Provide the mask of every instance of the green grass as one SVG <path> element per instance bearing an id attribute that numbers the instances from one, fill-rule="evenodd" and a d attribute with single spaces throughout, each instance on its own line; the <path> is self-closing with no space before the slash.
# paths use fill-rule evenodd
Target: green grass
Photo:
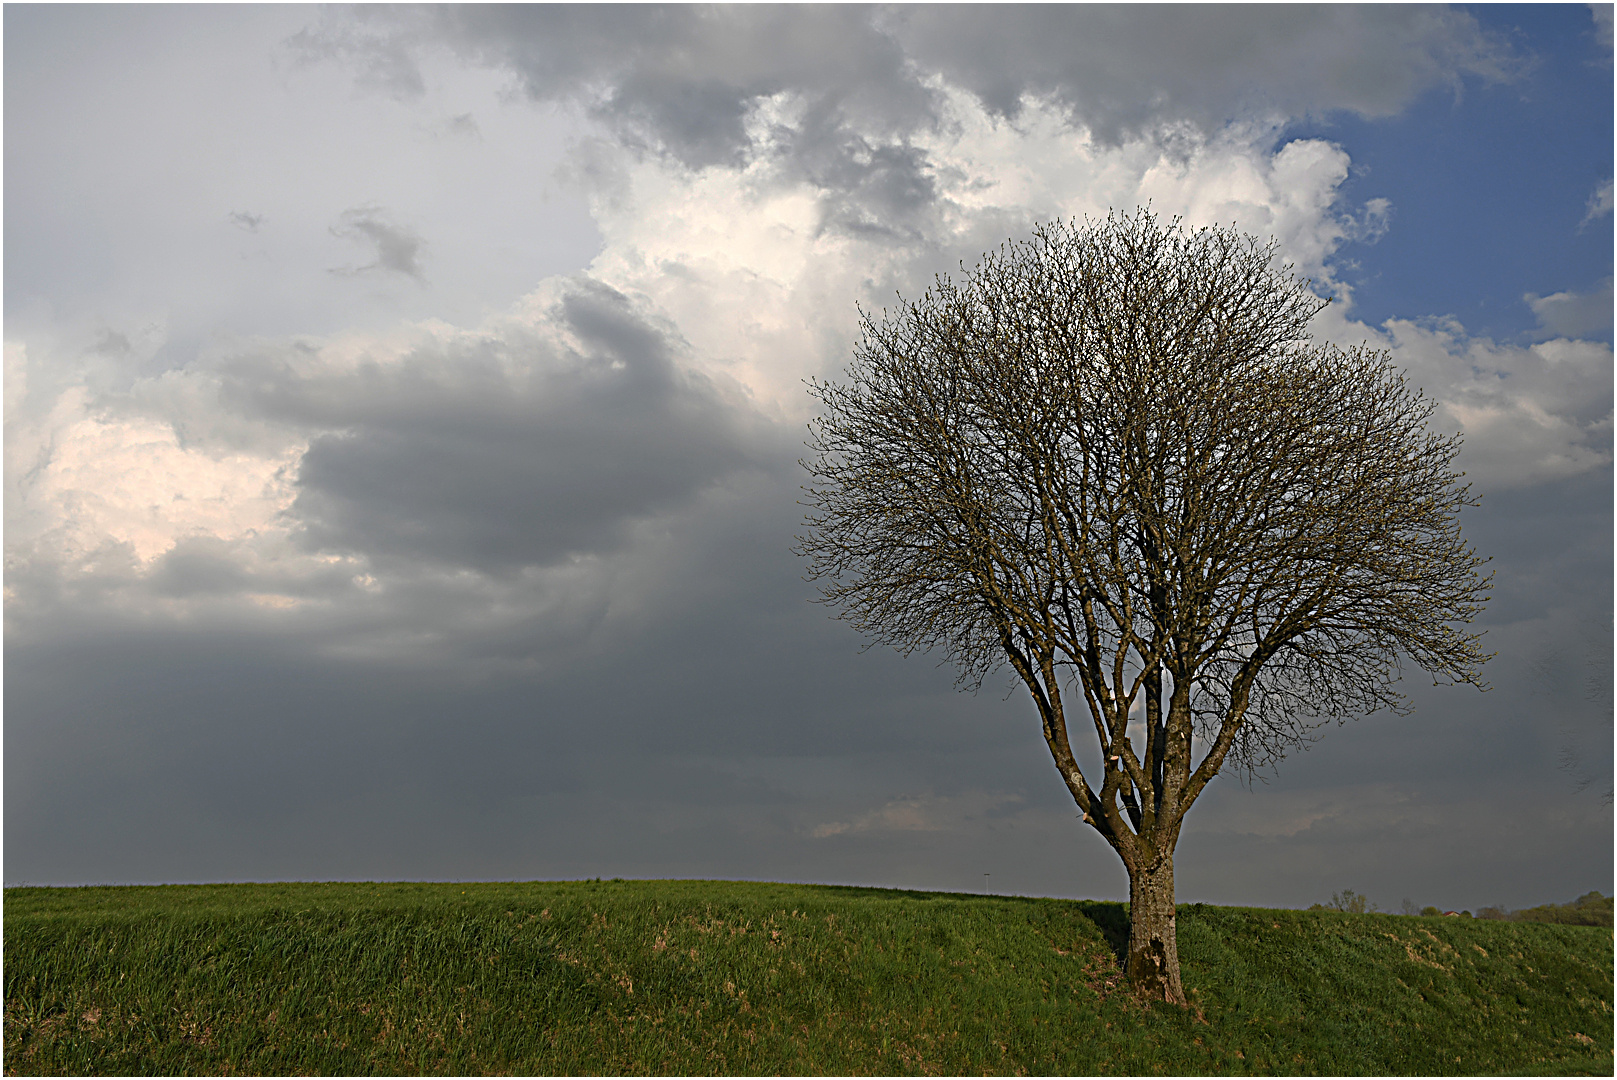
<path id="1" fill-rule="evenodd" d="M 1612 931 L 1607 928 L 1183 905 L 1178 925 L 1185 980 L 1196 1008 L 1142 1007 L 1122 990 L 1115 956 L 1127 930 L 1123 904 L 733 882 L 577 882 L 513 884 L 310 884 L 5 890 L 4 918 L 4 1066 L 7 1073 L 229 1074 L 504 1073 L 1612 1074 Z"/>

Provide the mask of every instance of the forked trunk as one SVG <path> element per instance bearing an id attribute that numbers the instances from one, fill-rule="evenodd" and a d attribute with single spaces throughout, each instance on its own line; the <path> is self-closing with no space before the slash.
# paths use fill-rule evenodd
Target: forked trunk
<path id="1" fill-rule="evenodd" d="M 1131 923 L 1126 972 L 1131 985 L 1140 998 L 1184 1005 L 1186 1000 L 1181 980 L 1177 947 L 1172 858 L 1171 854 L 1153 869 L 1142 869 L 1132 875 L 1130 885 L 1130 913 Z"/>

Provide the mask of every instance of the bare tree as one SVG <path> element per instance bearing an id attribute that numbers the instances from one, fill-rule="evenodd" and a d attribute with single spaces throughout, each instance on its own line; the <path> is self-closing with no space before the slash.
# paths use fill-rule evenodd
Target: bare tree
<path id="1" fill-rule="evenodd" d="M 945 653 L 970 690 L 1006 662 L 1032 695 L 1057 769 L 1083 815 L 1121 857 L 1130 877 L 1129 979 L 1142 996 L 1183 1002 L 1175 929 L 1173 857 L 1184 815 L 1223 767 L 1264 768 L 1323 723 L 1404 705 L 1394 684 L 1406 659 L 1446 682 L 1474 683 L 1485 654 L 1464 629 L 1487 596 L 1481 561 L 1460 536 L 1457 513 L 1474 502 L 1453 465 L 1460 439 L 1427 431 L 1433 403 L 1408 386 L 1383 353 L 1313 343 L 1306 325 L 1325 304 L 1274 259 L 1276 247 L 1228 229 L 1187 230 L 1143 210 L 1083 226 L 1052 224 L 987 256 L 958 283 L 942 275 L 928 293 L 877 319 L 867 312 L 846 383 L 811 382 L 823 414 L 810 426 L 806 532 L 798 544 L 826 601 L 874 643 Z M 1088 714 L 1099 755 L 1081 768 L 1068 727 Z"/>

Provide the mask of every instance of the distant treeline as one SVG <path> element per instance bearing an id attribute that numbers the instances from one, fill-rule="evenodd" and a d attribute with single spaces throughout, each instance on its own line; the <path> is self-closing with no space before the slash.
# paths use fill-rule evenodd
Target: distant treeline
<path id="1" fill-rule="evenodd" d="M 1553 924 L 1613 927 L 1613 898 L 1592 890 L 1567 904 L 1548 904 L 1526 909 L 1511 911 L 1501 906 L 1482 907 L 1474 916 L 1471 911 L 1445 912 L 1433 906 L 1418 909 L 1409 899 L 1403 900 L 1403 915 L 1437 916 L 1454 913 L 1462 917 L 1502 921 L 1553 923 Z M 1353 914 L 1377 913 L 1381 909 L 1362 894 L 1347 889 L 1333 895 L 1330 902 L 1311 904 L 1310 911 L 1335 911 Z"/>
<path id="2" fill-rule="evenodd" d="M 1592 890 L 1567 904 L 1550 904 L 1509 912 L 1501 907 L 1485 907 L 1477 912 L 1476 918 L 1513 921 L 1613 927 L 1613 898 Z"/>

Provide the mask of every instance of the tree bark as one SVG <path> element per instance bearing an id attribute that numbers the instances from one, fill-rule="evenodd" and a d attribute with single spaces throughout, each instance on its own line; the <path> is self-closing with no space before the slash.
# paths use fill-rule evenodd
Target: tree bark
<path id="1" fill-rule="evenodd" d="M 1138 869 L 1130 875 L 1130 911 L 1131 927 L 1127 958 L 1127 977 L 1140 998 L 1185 1005 L 1186 999 L 1181 980 L 1177 947 L 1172 856 L 1171 852 L 1152 867 Z"/>

